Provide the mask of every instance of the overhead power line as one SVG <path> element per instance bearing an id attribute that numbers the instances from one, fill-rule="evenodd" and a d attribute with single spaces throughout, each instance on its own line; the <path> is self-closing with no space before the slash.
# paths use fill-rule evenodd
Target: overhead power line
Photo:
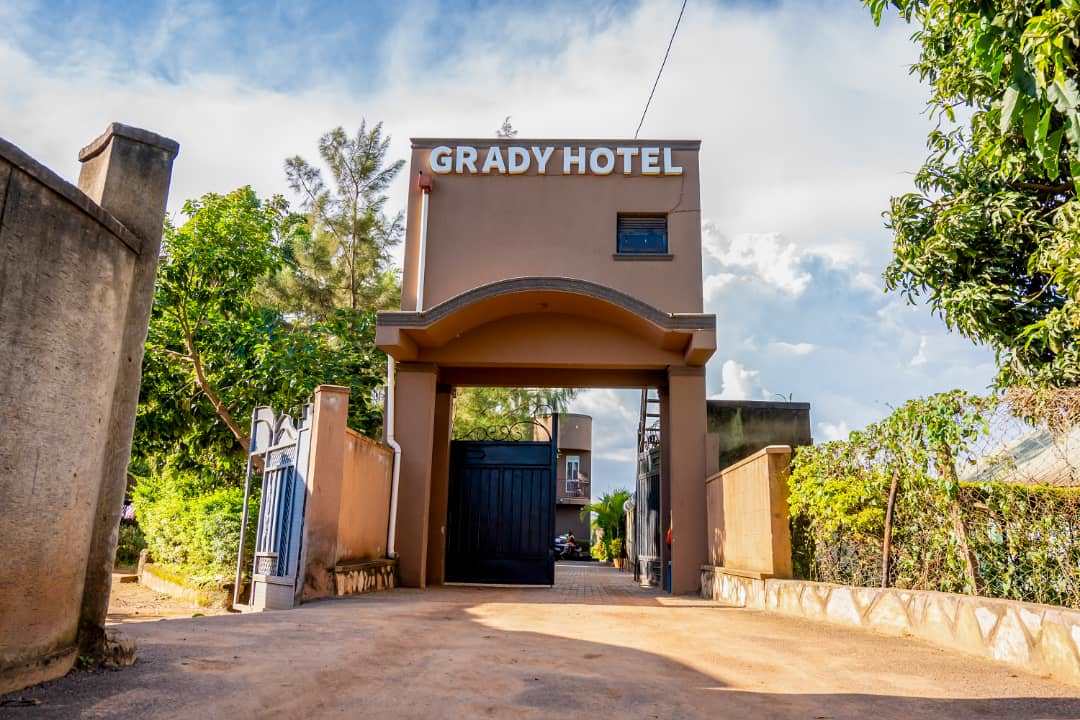
<path id="1" fill-rule="evenodd" d="M 637 139 L 644 122 L 647 113 L 670 53 L 671 48 L 686 7 L 687 0 L 683 0 L 681 8 L 665 52 L 657 75 L 651 90 L 640 120 L 633 138 Z"/>

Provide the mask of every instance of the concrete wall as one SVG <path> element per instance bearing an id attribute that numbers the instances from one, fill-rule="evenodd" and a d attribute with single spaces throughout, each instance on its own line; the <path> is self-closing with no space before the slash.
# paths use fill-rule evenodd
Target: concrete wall
<path id="1" fill-rule="evenodd" d="M 912 636 L 941 647 L 1003 662 L 1024 671 L 1053 676 L 1068 682 L 1080 684 L 1080 611 L 1058 607 L 990 598 L 925 591 L 852 587 L 796 580 L 746 578 L 726 573 L 721 568 L 704 568 L 702 574 L 702 595 L 740 606 L 761 609 L 786 615 L 860 628 L 895 636 Z"/>
<path id="2" fill-rule="evenodd" d="M 373 560 L 385 558 L 393 452 L 382 444 L 365 437 L 347 427 L 349 388 L 324 385 L 316 389 L 312 425 L 311 455 L 301 563 L 303 579 L 301 600 L 309 600 L 336 594 L 335 567 L 341 563 Z"/>
<path id="3" fill-rule="evenodd" d="M 176 143 L 141 130 L 115 124 L 82 153 L 81 190 L 64 181 L 6 141 L 0 140 L 0 348 L 0 535 L 4 546 L 0 558 L 0 693 L 65 673 L 75 658 L 80 640 L 89 653 L 101 642 L 132 435 L 142 359 L 164 213 Z"/>
<path id="4" fill-rule="evenodd" d="M 787 446 L 769 446 L 706 479 L 707 506 L 708 564 L 728 569 L 774 577 L 792 577 L 791 543 L 789 524 L 787 475 L 792 449 Z"/>
<path id="5" fill-rule="evenodd" d="M 793 448 L 812 444 L 810 417 L 810 405 L 806 403 L 707 400 L 707 431 L 710 436 L 710 474 L 728 466 L 770 445 L 787 445 Z"/>

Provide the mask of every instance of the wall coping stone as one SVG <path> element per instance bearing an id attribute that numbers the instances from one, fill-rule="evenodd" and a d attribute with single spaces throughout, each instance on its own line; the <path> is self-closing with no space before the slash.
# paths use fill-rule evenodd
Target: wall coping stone
<path id="1" fill-rule="evenodd" d="M 705 482 L 707 484 L 745 465 L 755 461 L 765 456 L 773 454 L 779 454 L 792 453 L 793 451 L 791 447 L 787 445 L 770 445 L 722 469 L 706 478 Z"/>
<path id="2" fill-rule="evenodd" d="M 13 165 L 70 203 L 104 227 L 136 254 L 140 254 L 142 249 L 142 240 L 107 211 L 102 208 L 77 187 L 37 161 L 12 143 L 0 137 L 0 157 Z"/>
<path id="3" fill-rule="evenodd" d="M 79 151 L 79 162 L 86 162 L 104 151 L 113 137 L 123 137 L 131 140 L 162 149 L 173 157 L 179 154 L 179 142 L 144 129 L 132 127 L 118 122 L 113 122 L 103 133 Z"/>

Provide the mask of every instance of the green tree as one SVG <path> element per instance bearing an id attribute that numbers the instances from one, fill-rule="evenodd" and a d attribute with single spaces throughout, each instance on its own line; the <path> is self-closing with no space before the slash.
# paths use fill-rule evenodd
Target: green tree
<path id="1" fill-rule="evenodd" d="M 915 176 L 916 191 L 892 199 L 887 222 L 895 233 L 892 261 L 885 273 L 886 286 L 913 300 L 925 296 L 949 327 L 993 348 L 998 355 L 998 385 L 1065 386 L 1080 382 L 1080 210 L 1080 92 L 1077 81 L 1080 46 L 1080 3 L 1070 0 L 863 0 L 878 23 L 889 6 L 919 28 L 914 35 L 921 55 L 911 70 L 931 86 L 929 113 L 937 121 L 928 138 L 929 157 Z"/>
<path id="2" fill-rule="evenodd" d="M 603 558 L 612 559 L 619 556 L 624 545 L 624 523 L 625 513 L 624 506 L 632 497 L 631 492 L 625 489 L 619 489 L 612 492 L 603 494 L 600 499 L 582 508 L 580 514 L 583 520 L 593 515 L 593 525 L 601 529 L 602 533 L 600 540 Z"/>
<path id="3" fill-rule="evenodd" d="M 374 347 L 374 313 L 337 310 L 314 322 L 263 302 L 262 284 L 286 264 L 292 239 L 305 229 L 304 217 L 290 213 L 284 199 L 260 200 L 248 186 L 226 195 L 208 194 L 183 206 L 188 220 L 179 227 L 166 225 L 148 339 L 135 442 L 136 473 L 147 472 L 153 457 L 177 456 L 185 467 L 198 467 L 208 474 L 237 477 L 248 445 L 248 416 L 255 405 L 268 404 L 279 410 L 295 410 L 308 400 L 317 384 L 330 383 L 351 387 L 350 424 L 373 435 L 381 426 L 381 409 L 370 392 L 384 381 L 385 356 Z"/>
<path id="4" fill-rule="evenodd" d="M 324 179 L 322 171 L 299 156 L 285 160 L 285 171 L 290 188 L 300 196 L 303 210 L 307 213 L 310 231 L 296 246 L 296 261 L 270 283 L 270 291 L 280 302 L 316 316 L 325 316 L 335 308 L 346 307 L 352 310 L 385 309 L 398 306 L 400 299 L 399 280 L 390 255 L 390 249 L 399 243 L 403 234 L 403 216 L 386 217 L 386 191 L 404 166 L 404 160 L 388 161 L 390 137 L 383 135 L 382 122 L 369 128 L 363 120 L 356 134 L 351 137 L 339 126 L 319 138 L 319 154 L 329 172 L 330 186 Z"/>
<path id="5" fill-rule="evenodd" d="M 516 439 L 531 439 L 533 435 L 533 419 L 555 412 L 564 412 L 575 391 L 568 389 L 558 389 L 477 387 L 459 389 L 454 402 L 454 436 L 458 438 L 495 436 L 506 436 Z"/>

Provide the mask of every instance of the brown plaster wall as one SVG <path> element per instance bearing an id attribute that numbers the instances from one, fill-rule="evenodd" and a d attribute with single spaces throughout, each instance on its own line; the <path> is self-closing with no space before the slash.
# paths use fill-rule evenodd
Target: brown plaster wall
<path id="1" fill-rule="evenodd" d="M 509 317 L 486 324 L 462 334 L 442 347 L 424 351 L 423 360 L 445 366 L 494 365 L 507 366 L 587 368 L 645 368 L 660 369 L 683 362 L 682 349 L 667 351 L 653 346 L 641 337 L 614 325 L 597 321 L 585 322 L 572 316 L 552 313 L 535 313 Z"/>
<path id="2" fill-rule="evenodd" d="M 673 152 L 674 162 L 685 169 L 681 176 L 640 176 L 636 160 L 633 175 L 537 175 L 535 162 L 525 175 L 432 175 L 429 160 L 431 142 L 414 143 L 410 172 L 414 179 L 420 171 L 434 178 L 430 202 L 423 305 L 430 307 L 477 286 L 501 279 L 528 276 L 566 277 L 594 281 L 627 293 L 667 312 L 702 312 L 701 253 L 698 154 L 696 143 L 682 143 Z M 670 261 L 621 262 L 614 259 L 617 215 L 621 212 L 668 213 Z M 414 310 L 419 250 L 421 193 L 414 182 L 410 184 L 403 284 L 403 310 Z M 505 145 L 552 145 L 556 148 L 548 167 L 562 170 L 562 147 L 665 145 L 657 141 L 535 141 L 515 138 L 512 142 L 439 140 L 449 146 L 480 143 L 481 155 L 494 143 Z"/>
<path id="3" fill-rule="evenodd" d="M 432 465 L 435 436 L 434 420 L 436 407 L 436 369 L 431 366 L 400 363 L 397 367 L 396 390 L 396 439 L 402 449 L 399 485 L 396 549 L 399 555 L 399 576 L 404 587 L 425 587 L 427 580 L 427 555 L 432 477 Z"/>
<path id="4" fill-rule="evenodd" d="M 792 567 L 788 506 L 787 472 L 792 448 L 785 446 L 770 446 L 713 475 L 707 480 L 708 546 L 708 564 L 732 570 L 784 578 L 791 577 Z"/>
<path id="5" fill-rule="evenodd" d="M 389 448 L 350 429 L 346 429 L 343 473 L 336 555 L 336 563 L 351 561 L 380 559 L 385 557 L 388 526 L 393 453 Z"/>
<path id="6" fill-rule="evenodd" d="M 671 593 L 678 594 L 697 592 L 700 586 L 700 567 L 706 560 L 705 430 L 706 422 L 702 399 L 705 395 L 705 379 L 703 369 L 673 369 L 669 370 L 668 393 L 661 395 L 662 415 L 666 404 L 667 430 L 662 429 L 662 446 L 667 462 L 670 511 L 673 540 L 671 547 L 672 571 Z"/>
<path id="7" fill-rule="evenodd" d="M 449 497 L 450 448 L 453 420 L 453 391 L 449 386 L 441 385 L 437 388 L 435 411 L 431 486 L 428 525 L 426 572 L 427 584 L 432 585 L 441 585 L 445 579 L 445 555 L 446 525 Z"/>
<path id="8" fill-rule="evenodd" d="M 335 594 L 335 567 L 342 563 L 382 559 L 386 555 L 393 454 L 390 448 L 347 428 L 349 393 L 347 388 L 324 385 L 316 389 L 312 424 L 311 457 L 307 480 L 308 495 L 305 513 L 303 549 L 303 601 Z"/>
<path id="9" fill-rule="evenodd" d="M 0 515 L 0 537 L 5 545 L 0 556 L 0 693 L 65 673 L 74 659 L 81 626 L 93 638 L 101 636 L 130 444 L 163 210 L 175 148 L 157 148 L 144 157 L 137 146 L 123 151 L 140 157 L 139 168 L 114 159 L 110 153 L 126 141 L 106 135 L 104 158 L 94 170 L 113 190 L 99 197 L 105 205 L 140 186 L 138 172 L 158 173 L 142 189 L 142 205 L 129 197 L 124 201 L 131 221 L 156 217 L 156 234 L 137 236 L 101 206 L 5 141 L 0 140 L 0 348 Z"/>

